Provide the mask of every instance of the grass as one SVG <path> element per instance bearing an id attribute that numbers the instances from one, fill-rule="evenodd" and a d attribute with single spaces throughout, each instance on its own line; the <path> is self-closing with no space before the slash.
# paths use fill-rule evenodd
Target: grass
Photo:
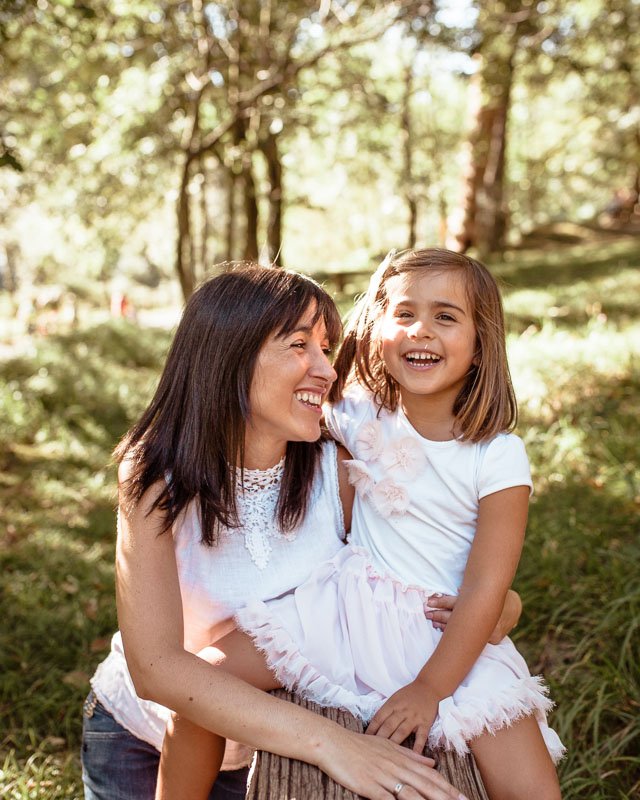
<path id="1" fill-rule="evenodd" d="M 109 452 L 150 395 L 169 338 L 166 332 L 141 331 L 131 325 L 111 323 L 61 336 L 39 339 L 33 352 L 0 365 L 0 395 L 2 442 L 0 464 L 0 588 L 3 612 L 0 635 L 0 794 L 4 799 L 82 797 L 77 750 L 81 727 L 79 707 L 93 669 L 108 650 L 109 638 L 116 626 L 113 573 L 115 470 L 109 464 Z"/>
<path id="2" fill-rule="evenodd" d="M 551 719 L 570 751 L 559 769 L 565 799 L 616 800 L 637 797 L 640 791 L 640 584 L 638 580 L 640 499 L 639 447 L 636 431 L 640 401 L 640 246 L 624 239 L 598 244 L 508 255 L 493 267 L 506 283 L 505 300 L 510 322 L 509 349 L 522 412 L 519 430 L 527 442 L 536 485 L 526 546 L 516 582 L 526 608 L 515 638 L 533 669 L 544 671 L 558 705 Z M 114 495 L 115 472 L 108 459 L 111 448 L 149 399 L 170 335 L 124 323 L 109 323 L 58 336 L 33 339 L 31 351 L 0 364 L 0 589 L 3 613 L 0 625 L 0 795 L 9 800 L 82 797 L 77 753 L 81 727 L 80 708 L 92 671 L 104 656 L 116 624 L 113 595 Z"/>

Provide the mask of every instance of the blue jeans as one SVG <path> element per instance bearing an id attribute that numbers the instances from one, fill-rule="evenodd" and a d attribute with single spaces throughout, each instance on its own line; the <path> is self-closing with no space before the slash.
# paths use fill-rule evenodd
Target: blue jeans
<path id="1" fill-rule="evenodd" d="M 139 739 L 120 725 L 106 709 L 90 694 L 84 706 L 81 757 L 85 800 L 154 800 L 160 754 L 153 746 Z M 244 769 L 221 773 L 210 794 L 209 800 L 245 800 L 248 768 Z"/>

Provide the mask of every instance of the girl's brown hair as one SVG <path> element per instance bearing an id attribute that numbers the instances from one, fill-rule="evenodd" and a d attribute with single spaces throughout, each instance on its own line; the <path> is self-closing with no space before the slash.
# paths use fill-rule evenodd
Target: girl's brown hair
<path id="1" fill-rule="evenodd" d="M 228 271 L 203 283 L 188 301 L 174 338 L 155 395 L 138 423 L 127 433 L 114 452 L 117 461 L 131 460 L 132 474 L 123 489 L 126 503 L 135 505 L 156 481 L 164 486 L 153 506 L 163 511 L 166 532 L 191 501 L 198 502 L 204 544 L 215 545 L 220 527 L 238 528 L 236 464 L 243 470 L 245 430 L 251 411 L 249 402 L 250 388 L 259 352 L 270 335 L 285 336 L 293 332 L 310 308 L 314 309 L 313 325 L 322 318 L 332 347 L 338 343 L 341 333 L 340 316 L 330 296 L 312 279 L 281 269 L 250 264 L 226 264 Z M 322 441 L 287 443 L 284 472 L 276 513 L 282 531 L 292 530 L 305 515 Z"/>
<path id="2" fill-rule="evenodd" d="M 373 275 L 367 291 L 357 303 L 345 329 L 345 337 L 334 364 L 338 378 L 331 390 L 330 401 L 339 400 L 348 381 L 355 380 L 371 392 L 379 406 L 394 411 L 400 402 L 399 385 L 386 369 L 377 337 L 377 324 L 385 312 L 388 302 L 386 284 L 391 277 L 407 273 L 456 271 L 462 273 L 476 331 L 476 358 L 454 403 L 453 413 L 462 439 L 473 441 L 488 440 L 500 432 L 513 429 L 517 421 L 517 405 L 509 371 L 506 350 L 504 315 L 499 289 L 495 279 L 483 264 L 462 254 L 442 249 L 424 249 L 390 253 Z"/>

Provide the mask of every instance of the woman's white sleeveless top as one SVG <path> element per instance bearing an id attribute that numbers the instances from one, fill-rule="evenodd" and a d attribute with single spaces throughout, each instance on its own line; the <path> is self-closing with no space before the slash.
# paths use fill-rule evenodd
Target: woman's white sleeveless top
<path id="1" fill-rule="evenodd" d="M 201 543 L 200 521 L 194 504 L 189 506 L 182 519 L 174 525 L 173 534 L 183 607 L 185 650 L 197 652 L 234 629 L 233 613 L 251 601 L 272 599 L 291 591 L 305 580 L 317 564 L 333 556 L 342 545 L 345 533 L 338 486 L 336 445 L 328 441 L 323 446 L 306 516 L 295 530 L 286 534 L 279 531 L 274 516 L 283 468 L 281 464 L 267 471 L 245 470 L 238 506 L 242 528 L 223 531 L 216 546 L 209 547 Z M 120 632 L 113 636 L 110 654 L 98 667 L 91 681 L 96 696 L 117 721 L 136 736 L 160 749 L 170 711 L 163 706 L 137 697 L 125 660 Z"/>

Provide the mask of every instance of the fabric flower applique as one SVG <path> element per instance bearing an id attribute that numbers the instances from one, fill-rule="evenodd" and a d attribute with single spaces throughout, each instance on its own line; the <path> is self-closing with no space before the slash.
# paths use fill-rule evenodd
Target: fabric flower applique
<path id="1" fill-rule="evenodd" d="M 361 460 L 353 459 L 344 462 L 348 475 L 349 481 L 361 495 L 365 495 L 371 491 L 374 485 L 374 479 L 367 465 Z"/>
<path id="2" fill-rule="evenodd" d="M 372 422 L 367 422 L 361 427 L 356 438 L 357 452 L 358 458 L 367 461 L 373 461 L 379 458 L 383 447 L 383 439 L 379 424 Z"/>
<path id="3" fill-rule="evenodd" d="M 404 487 L 397 484 L 389 478 L 384 478 L 376 484 L 370 492 L 371 499 L 378 513 L 383 517 L 387 518 L 395 514 L 401 514 L 407 511 L 409 504 L 409 495 L 407 491 Z"/>
<path id="4" fill-rule="evenodd" d="M 400 480 L 409 480 L 415 477 L 426 465 L 426 458 L 419 444 L 412 437 L 404 437 L 391 442 L 381 458 L 382 463 L 392 476 Z"/>

